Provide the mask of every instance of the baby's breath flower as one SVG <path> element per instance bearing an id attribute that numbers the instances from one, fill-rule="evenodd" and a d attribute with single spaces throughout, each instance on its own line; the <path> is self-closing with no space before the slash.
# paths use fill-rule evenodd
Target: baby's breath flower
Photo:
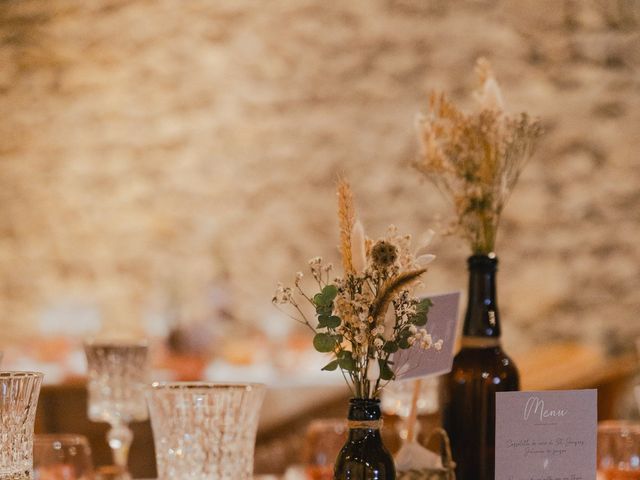
<path id="1" fill-rule="evenodd" d="M 433 341 L 432 336 L 429 334 L 423 334 L 422 337 L 421 343 L 421 347 L 424 349 L 428 349 L 432 347 Z"/>
<path id="2" fill-rule="evenodd" d="M 290 287 L 285 287 L 280 283 L 278 283 L 272 302 L 276 304 L 286 304 L 291 302 L 292 298 L 292 291 Z"/>

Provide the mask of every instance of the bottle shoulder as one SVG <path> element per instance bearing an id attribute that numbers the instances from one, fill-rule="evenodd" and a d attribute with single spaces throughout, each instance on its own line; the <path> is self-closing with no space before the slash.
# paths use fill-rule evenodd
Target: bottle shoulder
<path id="1" fill-rule="evenodd" d="M 464 347 L 456 354 L 453 364 L 453 371 L 460 370 L 468 371 L 469 370 L 476 370 L 512 373 L 517 374 L 518 370 L 514 362 L 504 351 L 500 346 L 496 346 L 488 348 L 482 348 Z"/>

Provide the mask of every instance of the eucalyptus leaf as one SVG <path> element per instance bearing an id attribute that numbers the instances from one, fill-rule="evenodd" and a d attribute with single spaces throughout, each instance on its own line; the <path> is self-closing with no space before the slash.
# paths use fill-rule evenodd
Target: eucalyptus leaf
<path id="1" fill-rule="evenodd" d="M 426 326 L 427 322 L 427 314 L 425 313 L 418 313 L 411 317 L 410 322 L 414 325 L 418 327 Z"/>
<path id="2" fill-rule="evenodd" d="M 330 317 L 327 315 L 323 314 L 318 316 L 318 323 L 317 328 L 323 328 L 327 327 L 327 321 Z"/>
<path id="3" fill-rule="evenodd" d="M 328 305 L 326 304 L 331 302 L 327 302 L 325 297 L 322 293 L 318 293 L 314 295 L 313 300 L 314 304 L 318 307 L 322 307 L 326 306 Z"/>
<path id="4" fill-rule="evenodd" d="M 341 321 L 340 317 L 334 316 L 328 316 L 330 317 L 326 317 L 326 319 L 324 322 L 324 326 L 325 326 L 329 328 L 336 328 L 341 325 Z"/>
<path id="5" fill-rule="evenodd" d="M 333 360 L 322 368 L 323 371 L 332 371 L 336 370 L 339 364 L 338 360 Z"/>
<path id="6" fill-rule="evenodd" d="M 321 294 L 327 303 L 332 303 L 335 298 L 336 297 L 338 292 L 338 288 L 334 285 L 326 285 L 323 289 L 321 293 Z"/>
<path id="7" fill-rule="evenodd" d="M 429 310 L 433 303 L 430 298 L 425 298 L 420 301 L 416 306 L 416 314 L 411 317 L 410 322 L 416 326 L 421 327 L 427 325 L 427 315 Z"/>
<path id="8" fill-rule="evenodd" d="M 395 376 L 389 365 L 387 361 L 382 359 L 379 359 L 380 371 L 380 379 L 383 380 L 387 381 L 389 380 L 393 380 Z"/>
<path id="9" fill-rule="evenodd" d="M 328 305 L 320 305 L 316 307 L 316 312 L 318 315 L 331 316 L 333 308 L 332 304 Z"/>
<path id="10" fill-rule="evenodd" d="M 325 353 L 332 352 L 336 345 L 335 339 L 327 333 L 319 333 L 314 336 L 313 343 L 315 349 L 319 352 Z"/>
<path id="11" fill-rule="evenodd" d="M 345 355 L 341 355 L 339 359 L 338 358 L 339 366 L 343 369 L 349 371 L 355 371 L 356 369 L 356 364 L 350 352 L 346 352 L 346 354 Z"/>

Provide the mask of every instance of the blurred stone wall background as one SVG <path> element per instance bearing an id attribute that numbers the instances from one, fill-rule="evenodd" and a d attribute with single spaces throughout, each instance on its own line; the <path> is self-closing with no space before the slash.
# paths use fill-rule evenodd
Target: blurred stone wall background
<path id="1" fill-rule="evenodd" d="M 178 297 L 184 319 L 206 318 L 211 284 L 228 285 L 238 321 L 260 325 L 282 321 L 269 304 L 275 281 L 288 279 L 318 253 L 337 261 L 334 177 L 340 171 L 352 180 L 360 212 L 371 237 L 382 235 L 389 222 L 417 236 L 449 215 L 445 202 L 407 166 L 417 152 L 413 123 L 431 88 L 447 89 L 460 102 L 469 105 L 474 60 L 482 54 L 492 60 L 510 110 L 525 110 L 542 117 L 548 133 L 507 208 L 497 250 L 501 259 L 500 298 L 508 342 L 524 348 L 558 336 L 601 342 L 628 341 L 640 332 L 640 75 L 640 0 L 521 0 L 513 1 L 379 0 L 324 1 L 314 0 L 91 0 L 4 0 L 0 7 L 0 326 L 4 343 L 34 332 L 48 311 L 66 303 L 95 305 L 108 330 L 140 330 L 147 314 L 169 296 Z M 428 276 L 427 290 L 464 289 L 466 247 L 449 237 L 436 240 L 433 250 L 439 257 Z"/>

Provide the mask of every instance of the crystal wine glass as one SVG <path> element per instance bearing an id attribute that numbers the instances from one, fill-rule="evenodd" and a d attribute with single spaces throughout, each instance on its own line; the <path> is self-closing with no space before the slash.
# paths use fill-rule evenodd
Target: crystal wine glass
<path id="1" fill-rule="evenodd" d="M 88 415 L 90 420 L 109 423 L 111 428 L 107 434 L 107 441 L 112 450 L 114 463 L 119 468 L 121 480 L 131 480 L 127 465 L 129 449 L 134 435 L 128 425 L 131 422 L 147 420 L 148 414 L 145 399 L 145 389 L 148 383 L 149 372 L 148 347 L 147 342 L 109 342 L 89 341 L 84 344 L 88 367 Z"/>
<path id="2" fill-rule="evenodd" d="M 0 480 L 32 480 L 33 460 L 33 441 L 36 407 L 43 377 L 43 373 L 33 372 L 0 372 Z"/>

